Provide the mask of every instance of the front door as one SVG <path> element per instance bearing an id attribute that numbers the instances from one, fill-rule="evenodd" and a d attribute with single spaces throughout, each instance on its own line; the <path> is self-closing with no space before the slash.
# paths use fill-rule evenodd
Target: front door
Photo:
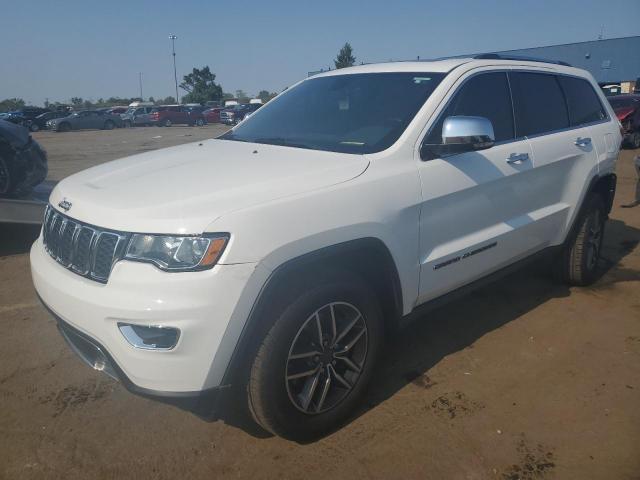
<path id="1" fill-rule="evenodd" d="M 443 111 L 425 137 L 425 144 L 442 143 L 442 123 L 447 116 L 483 116 L 492 122 L 496 142 L 493 147 L 484 150 L 421 160 L 419 166 L 423 199 L 420 218 L 420 282 L 418 303 L 425 302 L 481 277 L 539 249 L 542 240 L 536 233 L 536 213 L 531 207 L 537 193 L 532 184 L 532 153 L 529 142 L 524 138 L 516 138 L 510 90 L 506 72 L 493 72 L 472 73 L 461 80 Z"/>

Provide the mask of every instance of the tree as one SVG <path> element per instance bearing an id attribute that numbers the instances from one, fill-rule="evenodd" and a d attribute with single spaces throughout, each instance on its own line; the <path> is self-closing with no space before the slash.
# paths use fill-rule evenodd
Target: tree
<path id="1" fill-rule="evenodd" d="M 84 100 L 80 97 L 72 97 L 70 100 L 71 103 L 76 107 L 77 107 L 81 106 L 84 102 Z"/>
<path id="2" fill-rule="evenodd" d="M 155 103 L 155 100 L 153 96 L 150 96 L 148 100 L 151 103 Z"/>
<path id="3" fill-rule="evenodd" d="M 215 83 L 216 75 L 210 71 L 209 66 L 205 66 L 201 69 L 193 68 L 192 73 L 184 76 L 180 88 L 188 92 L 183 98 L 184 103 L 198 103 L 203 104 L 209 101 L 219 101 L 222 97 L 223 92 L 221 86 Z"/>
<path id="4" fill-rule="evenodd" d="M 338 54 L 334 62 L 336 70 L 337 69 L 354 66 L 356 59 L 353 55 L 353 50 L 350 44 L 347 42 L 341 49 Z"/>
<path id="5" fill-rule="evenodd" d="M 10 111 L 19 110 L 25 107 L 25 101 L 20 98 L 10 98 L 0 101 L 0 111 Z"/>
<path id="6" fill-rule="evenodd" d="M 261 99 L 263 103 L 266 103 L 277 96 L 277 93 L 273 92 L 270 92 L 266 90 L 261 90 L 256 97 Z"/>
<path id="7" fill-rule="evenodd" d="M 159 100 L 159 104 L 162 105 L 169 105 L 174 104 L 176 103 L 176 99 L 172 96 L 168 96 L 161 100 Z"/>

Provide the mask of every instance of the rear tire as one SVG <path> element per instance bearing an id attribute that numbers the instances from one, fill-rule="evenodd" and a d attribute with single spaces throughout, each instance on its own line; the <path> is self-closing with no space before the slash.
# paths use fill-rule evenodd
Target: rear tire
<path id="1" fill-rule="evenodd" d="M 167 127 L 173 126 L 172 125 L 172 123 L 170 119 L 166 119 L 162 124 L 162 126 Z"/>
<path id="2" fill-rule="evenodd" d="M 36 132 L 40 130 L 40 128 L 38 124 L 36 123 L 31 123 L 29 127 L 29 130 L 32 132 Z"/>
<path id="3" fill-rule="evenodd" d="M 639 149 L 640 147 L 640 131 L 636 131 L 636 132 L 631 133 L 629 137 L 629 146 L 633 149 Z"/>
<path id="4" fill-rule="evenodd" d="M 204 121 L 201 119 L 197 119 L 195 123 L 196 126 L 201 127 L 204 125 Z"/>
<path id="5" fill-rule="evenodd" d="M 111 120 L 106 120 L 104 124 L 104 129 L 107 130 L 112 130 L 115 126 L 114 122 Z"/>
<path id="6" fill-rule="evenodd" d="M 367 284 L 359 277 L 347 271 L 318 272 L 308 281 L 295 282 L 308 287 L 287 289 L 287 297 L 272 304 L 281 304 L 266 315 L 273 319 L 273 325 L 261 342 L 251 367 L 247 388 L 249 408 L 258 424 L 272 433 L 289 439 L 306 440 L 316 438 L 333 430 L 348 418 L 365 390 L 374 370 L 375 361 L 382 345 L 383 331 L 383 317 L 376 298 Z"/>
<path id="7" fill-rule="evenodd" d="M 607 216 L 603 199 L 600 195 L 594 194 L 587 200 L 587 204 L 577 221 L 577 229 L 567 241 L 559 258 L 556 267 L 556 274 L 561 281 L 570 285 L 583 286 L 592 284 L 598 277 L 597 272 L 604 236 L 605 225 Z"/>
<path id="8" fill-rule="evenodd" d="M 59 125 L 57 129 L 58 132 L 67 132 L 71 130 L 72 129 L 70 124 L 65 122 Z"/>

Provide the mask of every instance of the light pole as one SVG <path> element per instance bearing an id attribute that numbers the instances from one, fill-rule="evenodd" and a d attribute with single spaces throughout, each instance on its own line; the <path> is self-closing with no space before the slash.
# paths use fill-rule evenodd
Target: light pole
<path id="1" fill-rule="evenodd" d="M 139 81 L 140 93 L 140 97 L 141 101 L 144 101 L 143 95 L 142 80 L 143 73 L 141 72 L 139 72 Z"/>
<path id="2" fill-rule="evenodd" d="M 173 59 L 174 75 L 175 85 L 176 97 L 176 101 L 179 105 L 178 87 L 177 78 L 176 62 L 175 43 L 176 38 L 177 40 L 177 35 L 172 34 L 168 36 L 170 40 L 171 38 L 172 44 L 172 51 Z"/>

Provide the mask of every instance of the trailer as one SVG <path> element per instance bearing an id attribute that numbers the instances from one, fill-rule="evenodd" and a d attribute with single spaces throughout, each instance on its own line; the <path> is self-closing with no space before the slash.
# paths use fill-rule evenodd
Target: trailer
<path id="1" fill-rule="evenodd" d="M 38 225 L 42 223 L 45 209 L 51 192 L 57 182 L 46 181 L 35 187 L 30 196 L 23 198 L 0 198 L 0 224 L 5 223 L 32 225 Z"/>

